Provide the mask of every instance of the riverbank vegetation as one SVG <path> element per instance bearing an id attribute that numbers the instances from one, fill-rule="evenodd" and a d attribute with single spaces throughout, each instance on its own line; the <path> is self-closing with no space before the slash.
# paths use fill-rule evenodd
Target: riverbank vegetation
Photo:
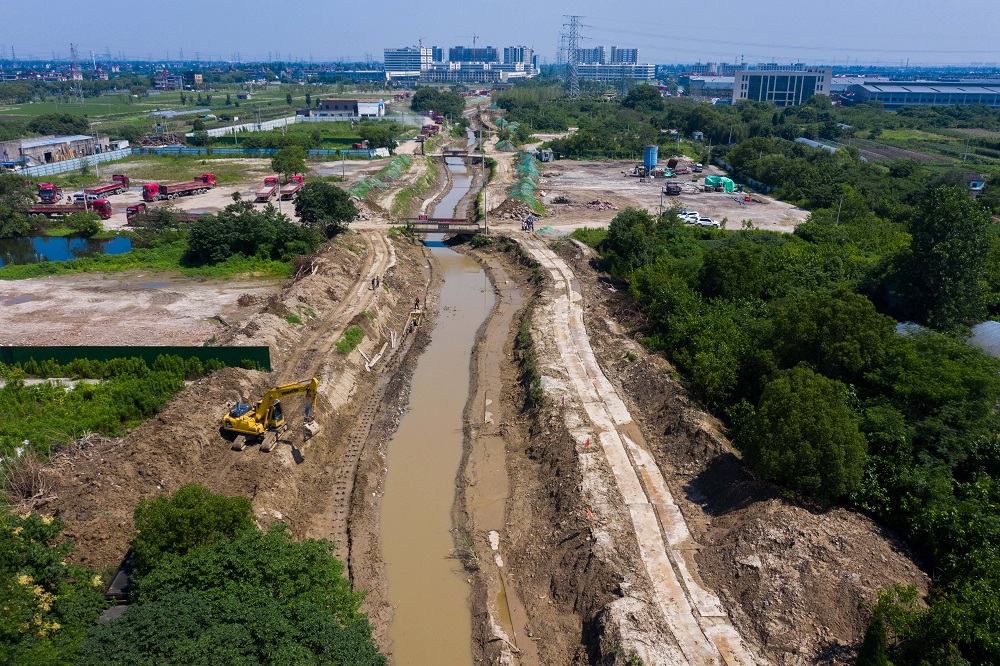
<path id="1" fill-rule="evenodd" d="M 1000 238 L 985 209 L 959 188 L 939 187 L 920 191 L 901 222 L 880 218 L 861 204 L 839 223 L 820 210 L 791 235 L 748 229 L 735 232 L 685 227 L 672 212 L 658 219 L 643 211 L 625 210 L 615 218 L 606 234 L 584 229 L 576 237 L 599 248 L 605 269 L 624 282 L 648 321 L 645 344 L 666 354 L 684 375 L 691 391 L 725 422 L 751 471 L 822 507 L 841 504 L 866 512 L 904 535 L 938 574 L 926 610 L 902 609 L 907 590 L 890 592 L 875 619 L 876 631 L 891 631 L 891 656 L 895 664 L 941 663 L 950 654 L 961 654 L 972 663 L 995 663 L 1000 657 L 1000 629 L 994 609 L 1000 608 L 1000 532 L 992 518 L 1000 513 L 1000 454 L 992 443 L 1000 439 L 1000 362 L 965 344 L 968 326 L 998 311 L 1000 281 L 994 269 Z M 907 621 L 891 625 L 886 618 L 893 614 Z M 923 323 L 896 328 L 899 320 Z"/>

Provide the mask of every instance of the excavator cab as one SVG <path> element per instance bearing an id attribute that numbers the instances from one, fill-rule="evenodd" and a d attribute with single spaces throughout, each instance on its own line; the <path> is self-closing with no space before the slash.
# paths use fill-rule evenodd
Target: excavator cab
<path id="1" fill-rule="evenodd" d="M 272 428 L 281 428 L 284 424 L 284 417 L 281 402 L 276 400 L 273 404 L 268 426 Z"/>

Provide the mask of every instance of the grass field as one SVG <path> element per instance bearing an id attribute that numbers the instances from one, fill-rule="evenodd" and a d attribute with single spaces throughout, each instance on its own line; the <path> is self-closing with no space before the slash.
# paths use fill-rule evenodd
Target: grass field
<path id="1" fill-rule="evenodd" d="M 391 98 L 391 93 L 365 93 L 339 92 L 336 85 L 322 86 L 285 85 L 278 88 L 263 89 L 258 87 L 250 89 L 252 100 L 237 100 L 237 93 L 248 92 L 243 86 L 229 86 L 207 91 L 185 91 L 186 104 L 181 104 L 181 91 L 155 92 L 141 98 L 134 98 L 126 93 L 114 93 L 95 98 L 85 98 L 83 106 L 68 98 L 51 98 L 47 100 L 15 105 L 11 104 L 0 105 L 0 119 L 12 119 L 29 120 L 37 116 L 55 113 L 67 113 L 83 115 L 103 133 L 114 134 L 114 130 L 125 125 L 132 125 L 148 131 L 155 130 L 157 121 L 148 115 L 151 111 L 209 109 L 216 115 L 224 113 L 240 117 L 242 123 L 256 118 L 259 110 L 261 121 L 294 114 L 296 109 L 306 107 L 306 93 L 311 95 L 313 103 L 320 98 L 343 94 L 355 98 Z M 159 121 L 165 132 L 188 132 L 195 115 Z M 232 122 L 212 121 L 207 127 L 222 126 Z M 286 96 L 292 94 L 292 105 L 287 104 Z M 228 93 L 231 104 L 225 104 Z"/>

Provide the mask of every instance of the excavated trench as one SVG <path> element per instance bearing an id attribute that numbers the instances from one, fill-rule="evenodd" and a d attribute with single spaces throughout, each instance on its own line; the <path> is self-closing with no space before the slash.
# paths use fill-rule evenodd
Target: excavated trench
<path id="1" fill-rule="evenodd" d="M 392 659 L 395 664 L 459 664 L 472 662 L 469 588 L 453 529 L 452 508 L 455 500 L 456 480 L 463 453 L 463 412 L 469 399 L 470 361 L 477 331 L 494 306 L 494 293 L 486 273 L 476 261 L 451 249 L 442 242 L 442 235 L 429 235 L 425 242 L 443 282 L 438 302 L 438 314 L 430 342 L 419 359 L 411 381 L 410 403 L 387 447 L 384 493 L 380 513 L 380 540 L 389 600 L 394 612 L 389 632 Z M 454 185 L 436 208 L 441 213 L 463 218 L 465 211 L 457 209 L 472 187 L 473 177 L 460 159 L 448 164 Z"/>

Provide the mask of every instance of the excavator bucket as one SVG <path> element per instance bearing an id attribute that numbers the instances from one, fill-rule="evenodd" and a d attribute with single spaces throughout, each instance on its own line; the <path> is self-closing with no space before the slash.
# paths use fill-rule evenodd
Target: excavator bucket
<path id="1" fill-rule="evenodd" d="M 309 439 L 317 434 L 321 429 L 319 424 L 315 421 L 308 421 L 308 420 L 304 422 L 304 428 L 303 435 L 304 441 Z"/>

